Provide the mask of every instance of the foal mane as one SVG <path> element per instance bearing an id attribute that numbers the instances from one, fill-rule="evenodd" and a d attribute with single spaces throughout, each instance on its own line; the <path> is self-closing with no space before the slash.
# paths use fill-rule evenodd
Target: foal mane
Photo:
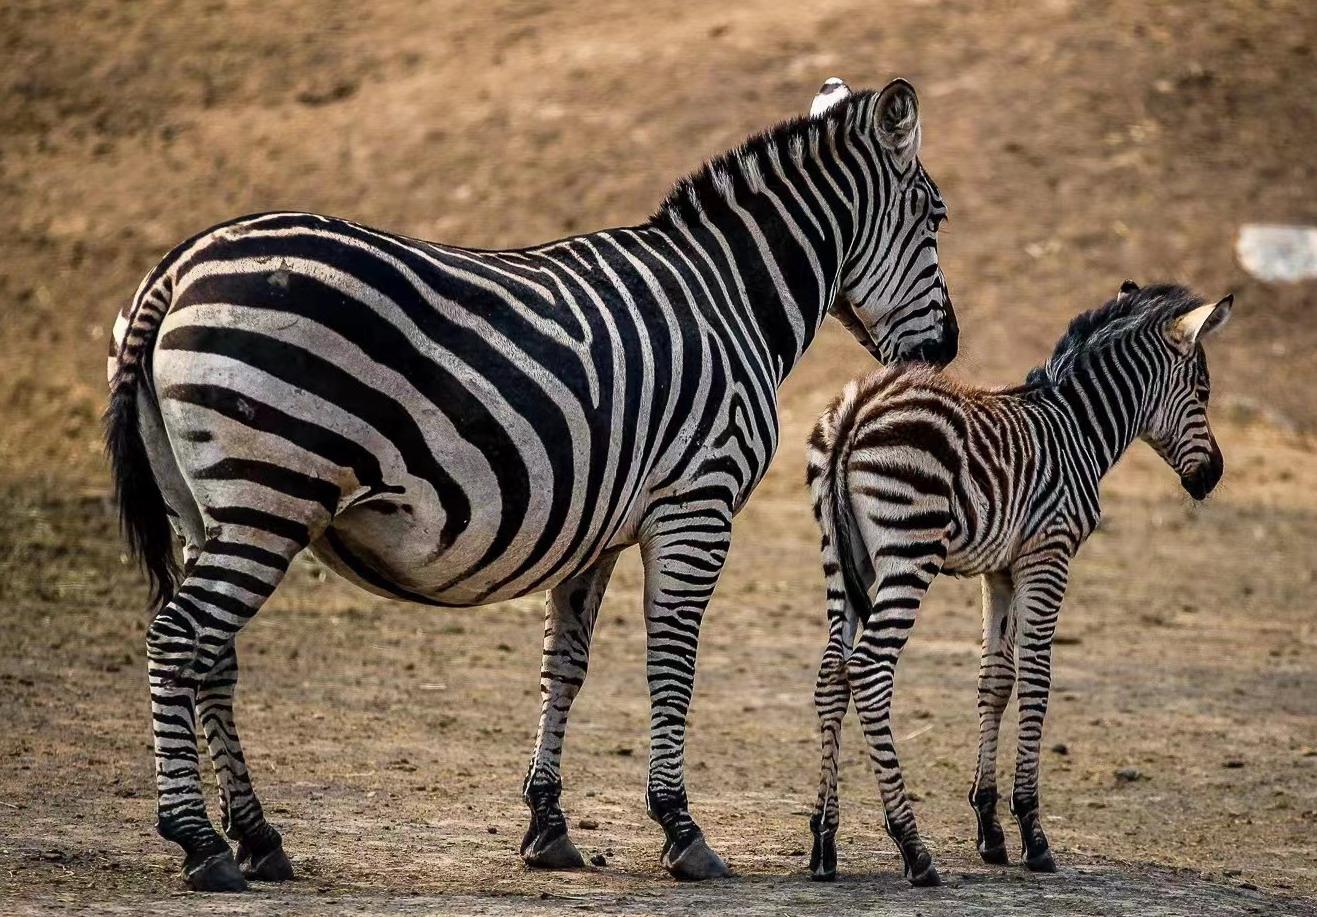
<path id="1" fill-rule="evenodd" d="M 1202 305 L 1204 301 L 1185 287 L 1173 284 L 1155 284 L 1112 298 L 1099 307 L 1082 313 L 1072 320 L 1045 363 L 1030 370 L 1023 385 L 1013 391 L 1021 392 L 1054 387 L 1086 357 L 1101 350 L 1129 334 L 1148 327 L 1157 327 Z"/>

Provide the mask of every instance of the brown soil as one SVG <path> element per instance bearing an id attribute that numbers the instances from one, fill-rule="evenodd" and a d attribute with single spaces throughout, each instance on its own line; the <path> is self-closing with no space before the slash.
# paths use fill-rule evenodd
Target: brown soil
<path id="1" fill-rule="evenodd" d="M 948 580 L 936 584 L 901 669 L 896 732 L 925 833 L 953 887 L 918 894 L 904 886 L 854 725 L 845 736 L 841 884 L 824 890 L 802 882 L 817 764 L 810 688 L 824 633 L 815 533 L 801 479 L 801 443 L 812 417 L 868 358 L 831 325 L 784 391 L 784 450 L 773 472 L 737 522 L 737 545 L 705 629 L 689 754 L 694 811 L 742 879 L 694 889 L 671 885 L 656 864 L 661 837 L 642 812 L 647 714 L 636 558 L 623 562 L 607 600 L 590 680 L 574 712 L 565 767 L 567 812 L 600 823 L 574 837 L 609 865 L 568 876 L 527 873 L 515 857 L 524 818 L 518 787 L 534 733 L 542 602 L 535 597 L 471 612 L 441 612 L 374 599 L 304 563 L 244 635 L 240 720 L 259 788 L 304 881 L 241 900 L 247 913 L 558 912 L 562 911 L 810 913 L 843 906 L 937 913 L 1302 913 L 1317 890 L 1317 464 L 1313 452 L 1317 286 L 1265 287 L 1237 268 L 1230 249 L 1240 222 L 1317 222 L 1314 108 L 1317 17 L 1310 3 L 854 3 L 709 5 L 605 2 L 298 4 L 19 3 L 0 7 L 0 470 L 0 901 L 5 909 L 187 912 L 174 849 L 155 837 L 142 639 L 144 591 L 115 534 L 98 440 L 106 336 L 113 313 L 162 251 L 190 232 L 237 213 L 287 207 L 331 212 L 421 236 L 479 245 L 519 244 L 645 217 L 675 177 L 749 132 L 807 106 L 815 86 L 834 72 L 861 86 L 906 74 L 922 91 L 927 164 L 953 210 L 942 255 L 965 333 L 958 373 L 979 382 L 1011 382 L 1042 358 L 1070 315 L 1112 294 L 1122 278 L 1186 280 L 1206 292 L 1237 291 L 1236 321 L 1213 349 L 1214 418 L 1229 470 L 1216 497 L 1193 507 L 1150 450 L 1137 449 L 1108 481 L 1106 523 L 1081 556 L 1060 633 L 1044 778 L 1045 821 L 1064 868 L 1048 879 L 975 865 L 966 790 L 974 761 L 977 584 Z"/>

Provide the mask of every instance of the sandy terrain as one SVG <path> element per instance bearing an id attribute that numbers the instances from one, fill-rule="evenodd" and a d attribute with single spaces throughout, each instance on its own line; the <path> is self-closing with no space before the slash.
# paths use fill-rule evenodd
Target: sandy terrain
<path id="1" fill-rule="evenodd" d="M 572 715 L 563 797 L 579 846 L 608 864 L 573 874 L 528 873 L 515 856 L 525 816 L 518 792 L 535 725 L 542 600 L 535 597 L 471 612 L 436 611 L 373 599 L 305 562 L 243 636 L 239 717 L 259 790 L 303 881 L 242 898 L 244 913 L 822 912 L 841 905 L 894 913 L 1307 913 L 1317 892 L 1317 444 L 1316 285 L 1264 286 L 1238 269 L 1230 249 L 1240 222 L 1317 222 L 1314 99 L 1317 16 L 1309 4 L 1079 2 L 898 4 L 690 4 L 381 2 L 360 13 L 327 4 L 42 3 L 22 0 L 0 10 L 0 697 L 0 910 L 186 913 L 198 900 L 182 895 L 175 850 L 155 836 L 143 648 L 145 592 L 115 533 L 98 432 L 108 322 L 154 260 L 182 236 L 235 213 L 288 207 L 336 213 L 415 235 L 477 245 L 513 245 L 645 218 L 674 178 L 749 132 L 804 107 L 826 75 L 870 86 L 902 73 L 922 92 L 926 162 L 952 208 L 941 251 L 964 333 L 956 373 L 980 382 L 1013 382 L 1044 356 L 1072 313 L 1099 303 L 1125 278 L 1185 280 L 1209 294 L 1236 291 L 1236 320 L 1211 351 L 1214 423 L 1227 461 L 1226 479 L 1210 503 L 1194 507 L 1149 449 L 1134 450 L 1106 487 L 1107 522 L 1081 554 L 1061 627 L 1042 781 L 1046 825 L 1063 870 L 1048 878 L 978 865 L 966 793 L 974 762 L 978 583 L 938 581 L 902 664 L 895 712 L 905 771 L 948 889 L 917 893 L 903 883 L 853 719 L 845 736 L 840 884 L 826 889 L 804 883 L 817 759 L 811 688 L 825 634 L 814 528 L 802 482 L 802 440 L 814 415 L 869 358 L 831 324 L 784 391 L 784 447 L 771 474 L 740 518 L 731 561 L 705 625 L 689 749 L 692 809 L 740 878 L 715 886 L 675 887 L 657 865 L 661 834 L 643 815 L 647 715 L 638 559 L 624 559 L 607 598 L 589 681 Z"/>

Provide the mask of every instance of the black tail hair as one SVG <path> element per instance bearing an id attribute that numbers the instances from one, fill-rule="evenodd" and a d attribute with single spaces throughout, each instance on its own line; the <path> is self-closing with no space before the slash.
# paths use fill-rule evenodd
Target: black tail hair
<path id="1" fill-rule="evenodd" d="M 168 518 L 168 509 L 152 470 L 140 429 L 138 400 L 141 363 L 122 366 L 113 384 L 109 405 L 104 416 L 107 456 L 111 466 L 115 501 L 118 507 L 120 527 L 132 554 L 149 577 L 154 609 L 162 608 L 172 597 L 178 580 L 178 567 L 174 552 L 174 534 Z"/>
<path id="2" fill-rule="evenodd" d="M 864 580 L 865 574 L 873 574 L 872 567 L 867 558 L 867 553 L 860 550 L 864 540 L 856 528 L 851 504 L 842 475 L 842 467 L 836 467 L 832 476 L 831 484 L 834 512 L 834 527 L 836 542 L 836 551 L 843 578 L 848 603 L 862 622 L 867 622 L 872 613 L 873 609 Z"/>

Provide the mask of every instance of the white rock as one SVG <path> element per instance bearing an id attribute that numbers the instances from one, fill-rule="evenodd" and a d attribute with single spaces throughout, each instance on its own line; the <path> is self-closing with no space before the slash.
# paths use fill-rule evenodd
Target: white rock
<path id="1" fill-rule="evenodd" d="M 1317 277 L 1317 227 L 1284 225 L 1247 224 L 1241 227 L 1236 247 L 1237 256 L 1242 266 L 1257 279 L 1267 282 L 1294 282 Z"/>

